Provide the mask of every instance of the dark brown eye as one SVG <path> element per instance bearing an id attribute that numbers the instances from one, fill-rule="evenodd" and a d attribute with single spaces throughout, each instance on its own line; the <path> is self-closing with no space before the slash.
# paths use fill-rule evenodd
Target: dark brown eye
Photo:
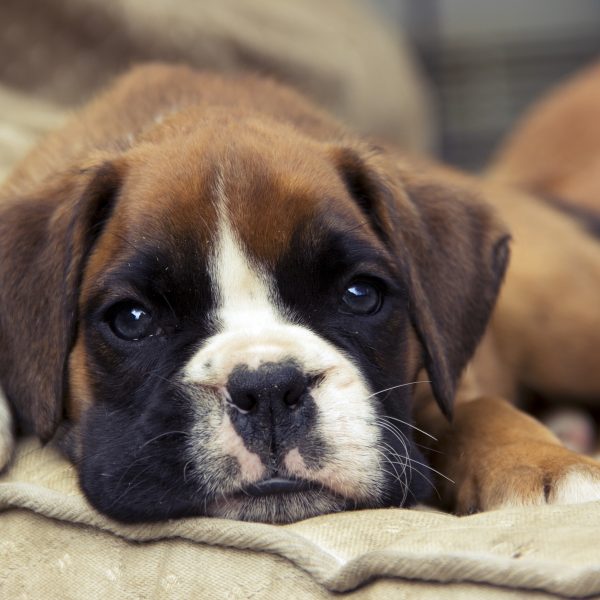
<path id="1" fill-rule="evenodd" d="M 110 312 L 108 322 L 113 333 L 120 338 L 129 341 L 138 341 L 151 335 L 155 332 L 156 328 L 152 315 L 143 306 L 130 302 L 124 302 L 115 306 Z"/>
<path id="2" fill-rule="evenodd" d="M 370 315 L 376 313 L 381 306 L 382 300 L 381 292 L 372 284 L 365 281 L 358 280 L 351 283 L 346 289 L 342 297 L 343 306 L 342 310 L 345 312 L 350 312 L 357 315 Z"/>

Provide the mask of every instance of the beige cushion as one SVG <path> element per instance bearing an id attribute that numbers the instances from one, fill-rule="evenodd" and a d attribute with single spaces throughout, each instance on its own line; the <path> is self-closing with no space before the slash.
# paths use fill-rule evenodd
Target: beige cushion
<path id="1" fill-rule="evenodd" d="M 389 27 L 367 9 L 367 3 L 342 0 L 1 0 L 0 5 L 0 81 L 24 92 L 68 106 L 78 104 L 131 64 L 153 60 L 183 62 L 197 67 L 229 72 L 251 70 L 272 75 L 299 88 L 362 133 L 381 135 L 409 150 L 421 151 L 431 144 L 434 130 L 427 86 L 398 28 Z"/>
<path id="2" fill-rule="evenodd" d="M 4 86 L 0 82 L 0 184 L 15 162 L 22 157 L 39 138 L 44 133 L 59 126 L 65 117 L 65 112 L 47 102 L 43 102 Z"/>
<path id="3" fill-rule="evenodd" d="M 20 444 L 16 461 L 0 481 L 0 597 L 5 598 L 292 598 L 326 598 L 333 592 L 346 592 L 353 598 L 443 597 L 469 598 L 522 597 L 524 589 L 534 593 L 529 597 L 584 597 L 600 593 L 600 503 L 566 507 L 551 507 L 492 512 L 461 518 L 426 510 L 385 509 L 327 515 L 286 526 L 277 526 L 204 518 L 185 519 L 161 524 L 126 526 L 105 518 L 90 507 L 78 489 L 74 468 L 55 450 L 29 438 Z"/>

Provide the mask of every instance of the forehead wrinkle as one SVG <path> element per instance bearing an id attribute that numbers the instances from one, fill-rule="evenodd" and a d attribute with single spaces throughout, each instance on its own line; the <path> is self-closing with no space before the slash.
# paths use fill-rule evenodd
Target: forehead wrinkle
<path id="1" fill-rule="evenodd" d="M 323 161 L 312 158 L 306 160 L 297 155 L 297 150 L 284 160 L 272 157 L 272 148 L 265 154 L 237 145 L 234 150 L 229 152 L 222 164 L 217 186 L 221 197 L 225 199 L 229 221 L 245 251 L 265 267 L 272 269 L 287 250 L 296 230 L 317 217 L 321 199 L 324 193 L 332 193 L 328 188 L 332 179 Z M 286 154 L 286 147 L 280 149 L 282 154 Z"/>
<path id="2" fill-rule="evenodd" d="M 215 169 L 214 160 L 195 143 L 180 140 L 179 144 L 165 143 L 159 152 L 147 145 L 129 154 L 127 173 L 119 194 L 119 198 L 112 215 L 98 241 L 98 254 L 102 254 L 100 263 L 107 266 L 136 246 L 154 245 L 158 248 L 170 247 L 175 258 L 182 239 L 196 240 L 199 250 L 205 253 L 212 243 L 216 216 L 212 187 Z"/>

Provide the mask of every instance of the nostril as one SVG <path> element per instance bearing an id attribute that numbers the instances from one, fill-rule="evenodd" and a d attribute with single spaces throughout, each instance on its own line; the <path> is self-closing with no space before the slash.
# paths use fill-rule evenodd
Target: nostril
<path id="1" fill-rule="evenodd" d="M 301 398 L 305 391 L 305 386 L 302 384 L 295 384 L 288 389 L 284 394 L 283 399 L 284 404 L 290 408 L 295 408 L 300 402 Z"/>
<path id="2" fill-rule="evenodd" d="M 242 412 L 246 413 L 253 410 L 258 402 L 257 397 L 253 393 L 245 391 L 227 390 L 225 395 L 228 402 Z"/>
<path id="3" fill-rule="evenodd" d="M 253 370 L 243 365 L 237 366 L 230 374 L 226 388 L 226 397 L 228 402 L 240 411 L 245 413 L 269 406 L 273 407 L 277 405 L 290 409 L 296 408 L 301 401 L 307 391 L 308 380 L 302 371 L 295 364 L 287 363 L 266 363 Z"/>
<path id="4" fill-rule="evenodd" d="M 254 395 L 250 393 L 236 395 L 233 399 L 233 402 L 240 410 L 248 412 L 252 410 L 257 404 L 257 399 Z"/>

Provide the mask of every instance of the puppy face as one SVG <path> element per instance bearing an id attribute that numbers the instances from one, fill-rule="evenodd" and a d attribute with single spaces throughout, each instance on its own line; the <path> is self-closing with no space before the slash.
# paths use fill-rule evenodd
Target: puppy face
<path id="1" fill-rule="evenodd" d="M 29 242 L 39 246 L 31 262 L 41 268 L 53 264 L 55 280 L 47 282 L 48 298 L 36 298 L 9 274 L 5 276 L 4 311 L 27 330 L 28 309 L 49 316 L 57 347 L 47 358 L 50 365 L 64 363 L 64 382 L 46 366 L 36 382 L 34 362 L 17 368 L 4 353 L 2 380 L 22 422 L 44 435 L 63 416 L 56 395 L 64 397 L 71 455 L 78 465 L 82 488 L 95 507 L 120 520 L 137 522 L 200 514 L 280 523 L 343 509 L 410 504 L 429 492 L 425 461 L 412 441 L 410 421 L 411 383 L 424 365 L 442 408 L 448 412 L 456 380 L 486 323 L 505 264 L 504 237 L 485 207 L 461 199 L 445 202 L 449 190 L 404 178 L 387 154 L 315 139 L 267 119 L 206 120 L 200 128 L 184 113 L 161 125 L 117 158 L 79 173 L 66 201 L 65 190 L 37 231 L 24 201 L 13 204 L 9 215 L 21 224 L 29 221 Z M 54 404 L 24 403 L 23 394 L 36 383 L 54 393 Z M 7 319 L 0 330 L 5 349 L 12 338 Z"/>
<path id="2" fill-rule="evenodd" d="M 351 197 L 327 148 L 313 146 L 287 133 L 272 151 L 273 139 L 233 124 L 222 144 L 222 132 L 202 132 L 181 149 L 182 166 L 164 173 L 153 154 L 131 157 L 113 213 L 93 251 L 83 278 L 80 302 L 81 325 L 71 362 L 71 411 L 82 432 L 80 461 L 83 487 L 98 506 L 122 519 L 199 513 L 240 518 L 282 521 L 349 507 L 401 503 L 423 494 L 425 481 L 419 463 L 424 461 L 410 440 L 408 386 L 374 393 L 413 381 L 418 362 L 410 353 L 407 301 L 399 266 Z"/>

